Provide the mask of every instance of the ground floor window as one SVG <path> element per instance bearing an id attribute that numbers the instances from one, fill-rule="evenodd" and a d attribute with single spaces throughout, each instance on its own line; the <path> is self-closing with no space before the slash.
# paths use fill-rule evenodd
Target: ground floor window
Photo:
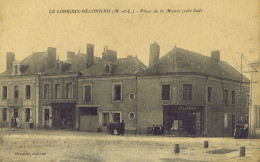
<path id="1" fill-rule="evenodd" d="M 113 121 L 116 122 L 120 122 L 120 113 L 114 113 L 113 116 Z"/>
<path id="2" fill-rule="evenodd" d="M 102 126 L 107 126 L 109 122 L 109 113 L 108 112 L 104 112 L 102 118 L 103 116 L 102 122 Z"/>
<path id="3" fill-rule="evenodd" d="M 29 122 L 30 118 L 30 108 L 26 108 L 25 111 L 26 112 L 25 116 L 26 122 Z"/>
<path id="4" fill-rule="evenodd" d="M 45 109 L 44 112 L 44 117 L 45 121 L 48 121 L 49 119 L 49 113 L 50 115 L 49 110 L 50 109 Z"/>
<path id="5" fill-rule="evenodd" d="M 7 121 L 7 108 L 3 108 L 2 113 L 2 118 L 4 122 Z"/>

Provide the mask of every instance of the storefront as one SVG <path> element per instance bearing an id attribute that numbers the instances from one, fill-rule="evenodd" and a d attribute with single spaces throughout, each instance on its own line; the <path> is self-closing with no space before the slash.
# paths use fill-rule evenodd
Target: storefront
<path id="1" fill-rule="evenodd" d="M 75 110 L 76 104 L 72 103 L 53 103 L 52 105 L 51 103 L 52 111 L 52 124 L 53 128 L 70 129 L 74 129 L 75 127 Z"/>
<path id="2" fill-rule="evenodd" d="M 163 107 L 163 124 L 165 131 L 166 134 L 183 135 L 197 135 L 201 134 L 203 127 L 203 107 L 201 106 L 195 106 L 175 105 L 168 105 Z"/>

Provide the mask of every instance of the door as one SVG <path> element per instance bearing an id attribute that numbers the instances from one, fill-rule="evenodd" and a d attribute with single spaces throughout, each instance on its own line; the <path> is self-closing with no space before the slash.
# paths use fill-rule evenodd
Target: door
<path id="1" fill-rule="evenodd" d="M 13 117 L 14 115 L 14 122 L 15 120 L 14 124 L 16 128 L 17 126 L 16 118 L 18 115 L 18 108 L 14 108 L 14 112 Z"/>
<path id="2" fill-rule="evenodd" d="M 93 132 L 97 131 L 97 124 L 98 124 L 97 120 L 97 116 L 85 115 L 81 115 L 80 118 L 80 130 L 83 131 L 89 131 Z"/>

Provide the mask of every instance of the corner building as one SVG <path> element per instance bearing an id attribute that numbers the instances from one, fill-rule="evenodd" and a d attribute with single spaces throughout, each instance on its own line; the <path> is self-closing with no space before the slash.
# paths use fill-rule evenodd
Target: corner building
<path id="1" fill-rule="evenodd" d="M 191 135 L 194 136 L 233 136 L 235 125 L 237 121 L 248 120 L 248 104 L 249 80 L 242 76 L 242 85 L 241 82 L 241 74 L 227 63 L 220 60 L 220 51 L 213 51 L 210 58 L 190 51 L 175 47 L 160 59 L 150 59 L 149 67 L 138 76 L 138 81 L 137 85 L 138 89 L 137 106 L 138 113 L 137 120 L 137 131 L 149 133 L 153 125 L 162 125 L 164 128 L 164 134 L 171 134 L 181 136 Z M 153 43 L 150 49 L 158 52 L 159 45 Z M 158 53 L 151 51 L 150 57 L 158 58 Z"/>

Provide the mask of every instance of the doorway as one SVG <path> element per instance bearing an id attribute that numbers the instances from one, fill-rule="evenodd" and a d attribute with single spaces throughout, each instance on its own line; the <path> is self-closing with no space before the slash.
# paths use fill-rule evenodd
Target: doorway
<path id="1" fill-rule="evenodd" d="M 14 122 L 14 126 L 17 127 L 16 117 L 18 116 L 18 108 L 14 108 L 13 111 Z"/>

